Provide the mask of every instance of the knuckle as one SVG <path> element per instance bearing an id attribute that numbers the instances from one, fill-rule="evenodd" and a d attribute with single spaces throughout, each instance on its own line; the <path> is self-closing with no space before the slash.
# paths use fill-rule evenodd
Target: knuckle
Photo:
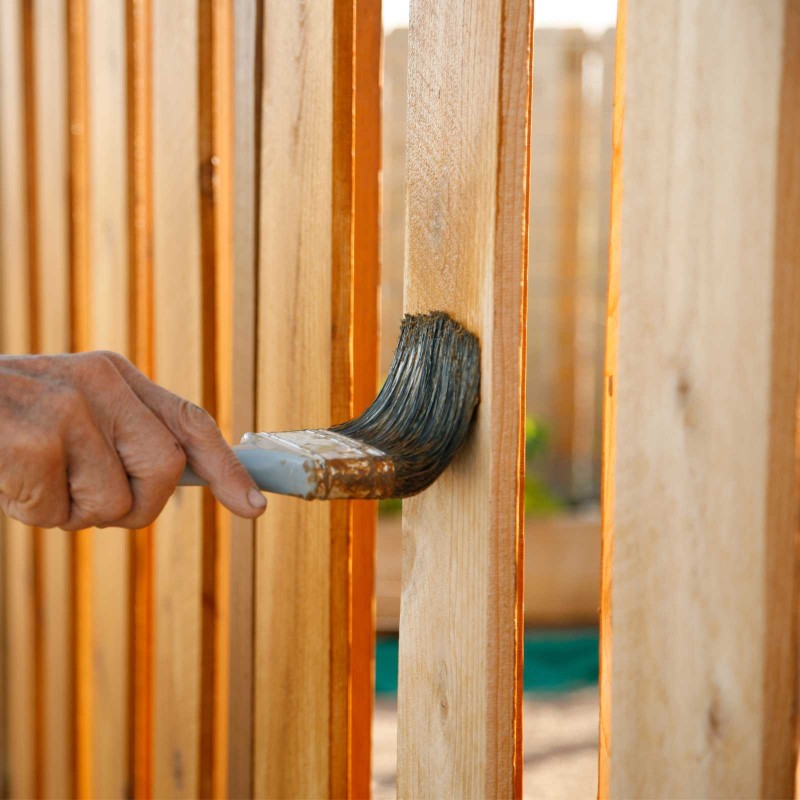
<path id="1" fill-rule="evenodd" d="M 42 528 L 62 527 L 69 519 L 69 503 L 65 501 L 58 501 L 45 503 L 40 496 L 30 495 L 11 504 L 10 515 L 27 525 Z"/>
<path id="2" fill-rule="evenodd" d="M 108 351 L 96 351 L 86 355 L 87 370 L 93 383 L 105 388 L 112 386 L 122 380 L 112 358 L 113 354 Z"/>
<path id="3" fill-rule="evenodd" d="M 73 419 L 81 416 L 87 412 L 87 406 L 84 398 L 81 392 L 71 384 L 61 383 L 51 389 L 49 402 L 52 409 L 57 416 L 62 419 Z"/>
<path id="4" fill-rule="evenodd" d="M 201 439 L 206 439 L 214 436 L 219 432 L 216 424 L 212 417 L 203 409 L 199 406 L 185 399 L 179 399 L 178 418 L 182 427 L 190 436 Z"/>
<path id="5" fill-rule="evenodd" d="M 172 440 L 170 444 L 165 446 L 161 455 L 158 460 L 157 477 L 165 483 L 174 484 L 178 480 L 186 465 L 186 455 L 176 440 Z"/>
<path id="6" fill-rule="evenodd" d="M 121 481 L 120 485 L 109 491 L 102 497 L 96 517 L 100 523 L 108 523 L 126 516 L 130 513 L 133 505 L 133 498 L 127 481 Z"/>

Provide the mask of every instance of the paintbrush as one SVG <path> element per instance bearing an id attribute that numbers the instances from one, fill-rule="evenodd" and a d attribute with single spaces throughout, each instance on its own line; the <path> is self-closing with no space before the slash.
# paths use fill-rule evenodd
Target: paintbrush
<path id="1" fill-rule="evenodd" d="M 480 369 L 480 348 L 477 338 L 445 313 L 435 312 L 422 315 L 406 315 L 401 325 L 399 341 L 385 383 L 371 405 L 358 417 L 327 429 L 266 433 L 247 433 L 233 450 L 261 490 L 308 499 L 372 499 L 408 497 L 426 489 L 444 471 L 466 438 L 479 397 Z M 179 485 L 205 485 L 204 481 L 187 467 Z"/>

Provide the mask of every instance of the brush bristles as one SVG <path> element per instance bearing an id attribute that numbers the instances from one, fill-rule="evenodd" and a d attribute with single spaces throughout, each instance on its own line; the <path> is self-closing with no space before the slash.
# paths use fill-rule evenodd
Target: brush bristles
<path id="1" fill-rule="evenodd" d="M 386 453 L 394 464 L 396 482 L 393 497 L 404 497 L 416 494 L 429 486 L 446 468 L 465 439 L 479 398 L 480 374 L 480 347 L 476 337 L 442 311 L 423 315 L 406 315 L 401 325 L 399 342 L 386 380 L 376 399 L 362 415 L 331 430 L 364 442 Z"/>

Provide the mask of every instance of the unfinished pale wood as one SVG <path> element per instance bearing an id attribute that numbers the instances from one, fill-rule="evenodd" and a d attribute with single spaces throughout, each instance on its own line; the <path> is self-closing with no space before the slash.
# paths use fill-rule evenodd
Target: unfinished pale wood
<path id="1" fill-rule="evenodd" d="M 425 493 L 404 503 L 403 578 L 400 631 L 398 794 L 404 797 L 521 797 L 521 495 L 524 388 L 524 325 L 527 251 L 529 118 L 532 41 L 532 6 L 523 0 L 496 3 L 420 0 L 412 3 L 409 38 L 408 213 L 405 306 L 408 312 L 444 309 L 480 336 L 482 347 L 482 399 L 469 441 L 445 474 Z"/>
<path id="2" fill-rule="evenodd" d="M 91 348 L 113 350 L 129 356 L 127 245 L 126 84 L 125 0 L 90 0 L 87 8 L 89 83 L 89 193 L 92 207 L 89 222 L 89 249 L 91 256 L 89 323 Z M 93 659 L 92 750 L 92 795 L 99 798 L 121 798 L 130 792 L 128 691 L 130 675 L 128 622 L 129 568 L 128 532 L 117 529 L 94 530 L 92 537 L 92 645 Z"/>
<path id="3" fill-rule="evenodd" d="M 36 242 L 36 259 L 31 268 L 37 272 L 36 312 L 30 323 L 36 328 L 36 350 L 47 353 L 69 352 L 72 341 L 70 325 L 71 298 L 69 246 L 67 58 L 67 27 L 66 4 L 57 0 L 34 0 L 31 5 L 32 73 L 29 77 L 34 111 L 32 150 L 29 166 L 34 166 L 32 179 L 35 184 L 36 216 L 30 223 Z M 45 798 L 66 796 L 74 793 L 74 667 L 71 642 L 71 545 L 73 535 L 56 529 L 34 533 L 34 602 L 43 616 L 37 634 L 41 642 L 35 667 L 40 685 L 38 735 L 40 739 L 39 785 Z"/>
<path id="4" fill-rule="evenodd" d="M 793 789 L 796 677 L 795 552 L 798 512 L 795 441 L 798 367 L 800 363 L 800 253 L 796 221 L 800 212 L 800 66 L 800 9 L 791 1 L 709 3 L 693 0 L 664 4 L 648 0 L 623 6 L 617 80 L 606 406 L 607 410 L 602 614 L 601 797 L 789 797 Z"/>
<path id="5" fill-rule="evenodd" d="M 244 433 L 255 429 L 256 270 L 257 266 L 258 202 L 257 144 L 259 140 L 260 81 L 262 5 L 254 0 L 235 0 L 233 8 L 234 23 L 234 77 L 233 96 L 234 110 L 233 189 L 234 218 L 233 223 L 233 341 L 230 356 L 233 362 L 230 441 L 238 441 Z M 254 597 L 253 569 L 254 551 L 254 522 L 237 518 L 231 518 L 230 577 L 229 701 L 228 718 L 228 793 L 230 797 L 246 798 L 252 796 Z"/>
<path id="6" fill-rule="evenodd" d="M 29 298 L 26 197 L 25 130 L 21 23 L 19 6 L 14 3 L 0 3 L 0 120 L 0 209 L 0 336 L 3 354 L 26 353 L 30 346 Z M 32 562 L 31 529 L 11 519 L 2 519 L 4 557 L 2 583 L 4 619 L 0 626 L 5 633 L 8 649 L 3 649 L 3 681 L 1 687 L 5 714 L 0 722 L 3 726 L 2 787 L 10 797 L 32 797 L 35 791 L 34 702 L 34 632 L 33 605 L 30 590 L 32 583 Z"/>
<path id="7" fill-rule="evenodd" d="M 154 373 L 157 381 L 190 401 L 203 405 L 202 275 L 200 249 L 198 134 L 198 3 L 194 0 L 185 3 L 159 2 L 153 4 L 153 85 L 158 87 L 153 104 L 154 298 Z M 199 792 L 201 609 L 201 549 L 203 525 L 203 493 L 193 488 L 179 488 L 156 523 L 153 540 L 154 569 L 153 769 L 152 794 L 158 797 L 195 797 Z"/>
<path id="8" fill-rule="evenodd" d="M 352 409 L 350 349 L 352 296 L 351 248 L 352 114 L 352 2 L 314 0 L 303 7 L 267 0 L 264 10 L 260 149 L 258 359 L 257 428 L 269 430 L 328 426 L 333 419 L 344 419 Z M 275 496 L 265 517 L 257 523 L 256 553 L 254 795 L 260 797 L 303 797 L 344 796 L 347 792 L 348 723 L 349 509 L 347 503 L 311 503 Z"/>

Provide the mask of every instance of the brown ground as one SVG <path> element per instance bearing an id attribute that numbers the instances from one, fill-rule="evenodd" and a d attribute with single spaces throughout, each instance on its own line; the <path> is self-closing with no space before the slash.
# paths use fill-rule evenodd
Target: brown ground
<path id="1" fill-rule="evenodd" d="M 526 696 L 524 708 L 524 731 L 523 746 L 525 763 L 523 782 L 524 798 L 539 800 L 589 800 L 596 797 L 598 716 L 597 689 L 595 687 L 548 698 Z M 397 724 L 396 699 L 383 697 L 378 699 L 375 710 L 373 755 L 373 792 L 375 800 L 383 800 L 396 797 L 396 746 Z"/>

